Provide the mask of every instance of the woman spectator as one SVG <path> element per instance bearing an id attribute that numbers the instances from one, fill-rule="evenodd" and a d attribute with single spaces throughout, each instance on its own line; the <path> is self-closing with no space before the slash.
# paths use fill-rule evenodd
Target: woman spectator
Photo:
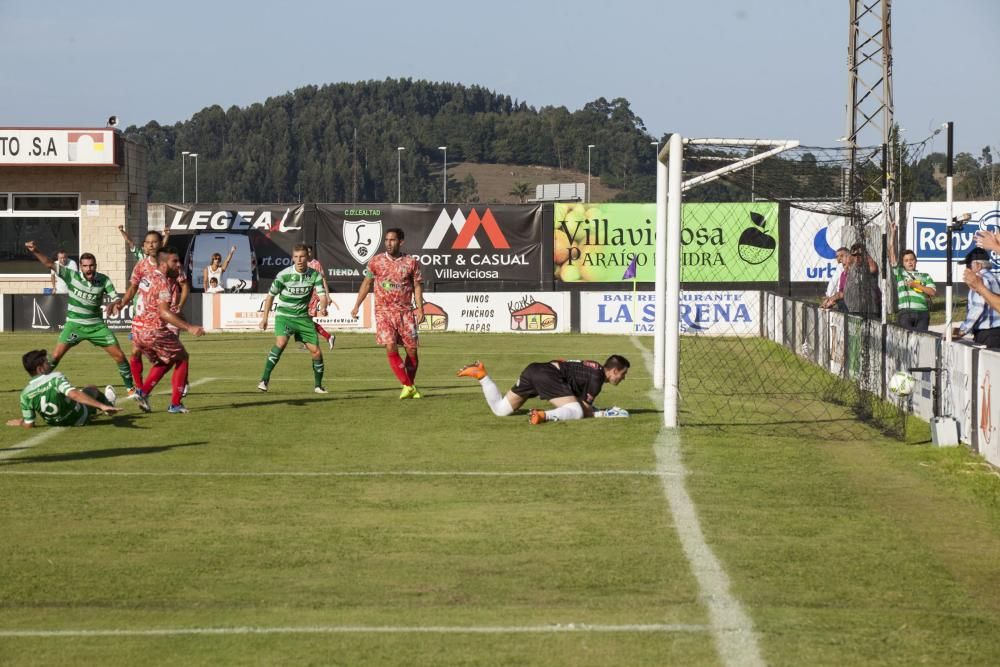
<path id="1" fill-rule="evenodd" d="M 223 274 L 228 267 L 236 250 L 235 244 L 229 252 L 224 262 L 220 253 L 212 253 L 211 264 L 203 268 L 203 289 L 207 291 L 211 284 L 212 279 L 215 279 L 217 286 L 224 288 Z"/>

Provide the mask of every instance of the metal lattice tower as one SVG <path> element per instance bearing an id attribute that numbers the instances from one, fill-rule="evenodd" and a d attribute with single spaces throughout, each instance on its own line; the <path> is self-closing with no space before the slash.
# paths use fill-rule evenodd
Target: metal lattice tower
<path id="1" fill-rule="evenodd" d="M 892 159 L 883 167 L 882 145 L 891 145 L 894 120 L 894 109 L 892 87 L 891 7 L 891 0 L 848 0 L 850 8 L 848 59 L 848 98 L 846 143 L 852 157 L 845 197 L 863 199 L 870 195 L 882 196 L 884 169 L 889 190 L 888 194 L 890 203 L 896 201 L 894 169 Z"/>

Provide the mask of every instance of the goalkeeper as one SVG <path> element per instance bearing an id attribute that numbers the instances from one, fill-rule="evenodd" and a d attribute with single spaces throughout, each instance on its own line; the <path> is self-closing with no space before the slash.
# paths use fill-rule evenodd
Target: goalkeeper
<path id="1" fill-rule="evenodd" d="M 537 397 L 552 403 L 554 409 L 548 410 L 532 409 L 529 414 L 529 422 L 536 425 L 549 421 L 577 420 L 587 417 L 628 417 L 628 412 L 620 408 L 601 410 L 594 407 L 593 402 L 606 382 L 616 386 L 624 380 L 630 367 L 630 362 L 621 355 L 611 355 L 603 365 L 596 361 L 570 360 L 557 360 L 530 364 L 524 369 L 515 385 L 503 397 L 481 362 L 477 361 L 462 368 L 456 373 L 460 377 L 470 377 L 479 381 L 487 402 L 496 416 L 508 416 L 520 408 L 527 399 Z"/>

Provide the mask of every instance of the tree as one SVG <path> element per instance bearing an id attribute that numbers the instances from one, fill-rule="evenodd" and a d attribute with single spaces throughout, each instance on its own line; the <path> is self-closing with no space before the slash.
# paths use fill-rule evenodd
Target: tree
<path id="1" fill-rule="evenodd" d="M 524 204 L 526 201 L 530 192 L 530 185 L 525 182 L 515 181 L 514 185 L 509 194 L 517 198 L 519 203 Z"/>

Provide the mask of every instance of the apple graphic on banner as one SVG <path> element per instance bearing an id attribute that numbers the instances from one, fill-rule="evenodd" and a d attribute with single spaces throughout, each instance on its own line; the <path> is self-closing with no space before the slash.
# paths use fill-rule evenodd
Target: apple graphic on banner
<path id="1" fill-rule="evenodd" d="M 745 229 L 741 234 L 738 245 L 739 256 L 748 263 L 754 265 L 763 263 L 773 254 L 776 248 L 776 243 L 774 239 L 763 231 L 766 224 L 764 216 L 755 212 L 749 212 L 754 226 Z"/>
<path id="2" fill-rule="evenodd" d="M 818 255 L 823 258 L 828 260 L 832 260 L 836 259 L 836 250 L 829 244 L 828 237 L 829 227 L 822 227 L 817 233 L 814 238 L 814 247 Z"/>

